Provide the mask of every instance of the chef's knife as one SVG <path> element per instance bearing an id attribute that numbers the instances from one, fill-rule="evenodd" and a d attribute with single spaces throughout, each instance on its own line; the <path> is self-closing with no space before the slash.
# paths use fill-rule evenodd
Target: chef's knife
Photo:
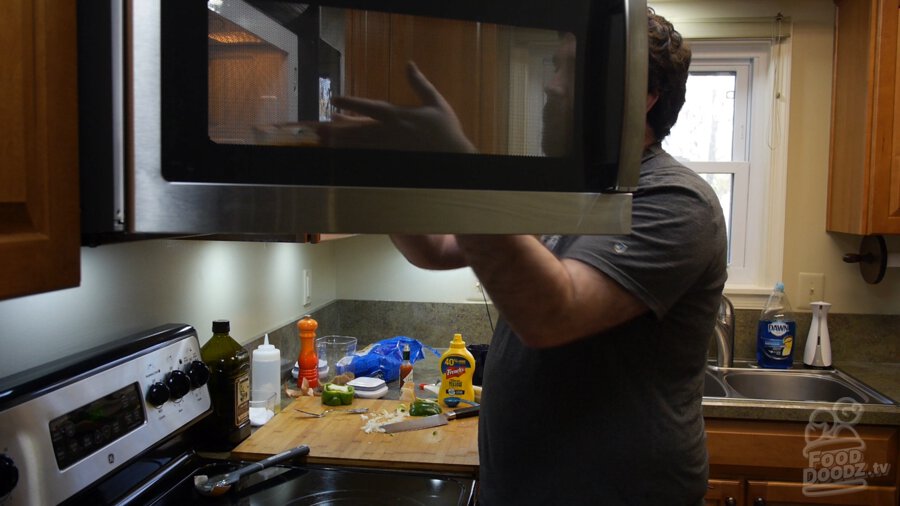
<path id="1" fill-rule="evenodd" d="M 430 428 L 447 425 L 449 420 L 477 416 L 480 408 L 479 406 L 473 406 L 454 410 L 439 414 L 418 418 L 412 416 L 410 420 L 383 425 L 381 428 L 387 433 L 392 433 Z"/>

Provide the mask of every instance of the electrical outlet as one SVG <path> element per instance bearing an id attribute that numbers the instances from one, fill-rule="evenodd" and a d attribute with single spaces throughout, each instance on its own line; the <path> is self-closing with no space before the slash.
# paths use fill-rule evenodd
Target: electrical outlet
<path id="1" fill-rule="evenodd" d="M 310 306 L 312 302 L 311 285 L 311 270 L 304 269 L 302 274 L 303 276 L 303 306 Z"/>
<path id="2" fill-rule="evenodd" d="M 800 300 L 797 302 L 803 306 L 808 306 L 810 303 L 824 300 L 824 289 L 825 277 L 823 273 L 808 273 L 800 272 L 798 284 L 799 288 Z"/>
<path id="3" fill-rule="evenodd" d="M 467 301 L 477 302 L 481 302 L 490 301 L 481 283 L 476 281 L 474 285 L 475 290 L 474 294 L 466 298 Z"/>

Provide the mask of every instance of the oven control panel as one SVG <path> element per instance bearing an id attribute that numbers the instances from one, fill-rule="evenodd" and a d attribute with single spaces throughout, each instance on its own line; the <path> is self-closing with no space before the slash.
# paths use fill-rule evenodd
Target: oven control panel
<path id="1" fill-rule="evenodd" d="M 120 353 L 106 351 L 99 363 L 96 357 L 85 358 L 89 371 L 77 364 L 66 369 L 74 374 L 67 378 L 58 372 L 51 386 L 33 380 L 36 392 L 16 391 L 24 399 L 20 402 L 7 402 L 0 414 L 0 504 L 56 504 L 79 492 L 130 460 L 201 419 L 210 411 L 211 402 L 207 386 L 209 371 L 201 360 L 199 341 L 193 327 L 173 326 L 168 330 L 155 329 L 152 339 L 128 339 Z"/>

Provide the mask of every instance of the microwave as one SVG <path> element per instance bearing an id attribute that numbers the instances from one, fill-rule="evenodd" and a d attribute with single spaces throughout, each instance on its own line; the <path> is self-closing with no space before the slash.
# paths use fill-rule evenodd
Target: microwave
<path id="1" fill-rule="evenodd" d="M 218 235 L 244 237 L 302 237 L 323 233 L 535 233 L 618 234 L 630 231 L 631 194 L 637 184 L 644 135 L 647 62 L 646 2 L 642 0 L 460 0 L 450 3 L 415 0 L 333 0 L 311 3 L 282 0 L 209 0 L 201 3 L 146 0 L 79 2 L 79 84 L 82 226 L 84 235 Z M 444 137 L 396 114 L 415 113 L 434 103 L 439 96 L 470 149 L 438 142 Z M 567 100 L 553 99 L 550 90 L 563 81 Z M 340 96 L 375 106 L 379 113 L 342 102 Z M 422 81 L 435 93 L 422 95 Z M 422 79 L 411 78 L 413 65 Z"/>

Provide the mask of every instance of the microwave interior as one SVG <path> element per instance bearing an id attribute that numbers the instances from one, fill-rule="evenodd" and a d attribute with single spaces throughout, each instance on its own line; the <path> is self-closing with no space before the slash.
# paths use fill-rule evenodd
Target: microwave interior
<path id="1" fill-rule="evenodd" d="M 305 3 L 275 0 L 209 0 L 205 2 L 161 2 L 161 174 L 169 182 L 347 187 L 417 188 L 594 193 L 618 190 L 625 84 L 623 2 L 581 0 L 566 2 L 563 10 L 558 2 L 472 2 L 372 1 Z M 333 103 L 335 96 L 357 97 L 410 109 L 423 105 L 408 76 L 411 61 L 453 109 L 475 152 L 460 152 L 433 141 L 439 136 L 416 130 L 392 130 L 394 117 L 374 119 L 357 110 L 341 110 Z M 547 91 L 563 82 L 571 101 L 557 100 Z M 352 131 L 366 122 L 378 122 L 379 129 Z M 346 135 L 328 134 L 344 126 Z"/>

